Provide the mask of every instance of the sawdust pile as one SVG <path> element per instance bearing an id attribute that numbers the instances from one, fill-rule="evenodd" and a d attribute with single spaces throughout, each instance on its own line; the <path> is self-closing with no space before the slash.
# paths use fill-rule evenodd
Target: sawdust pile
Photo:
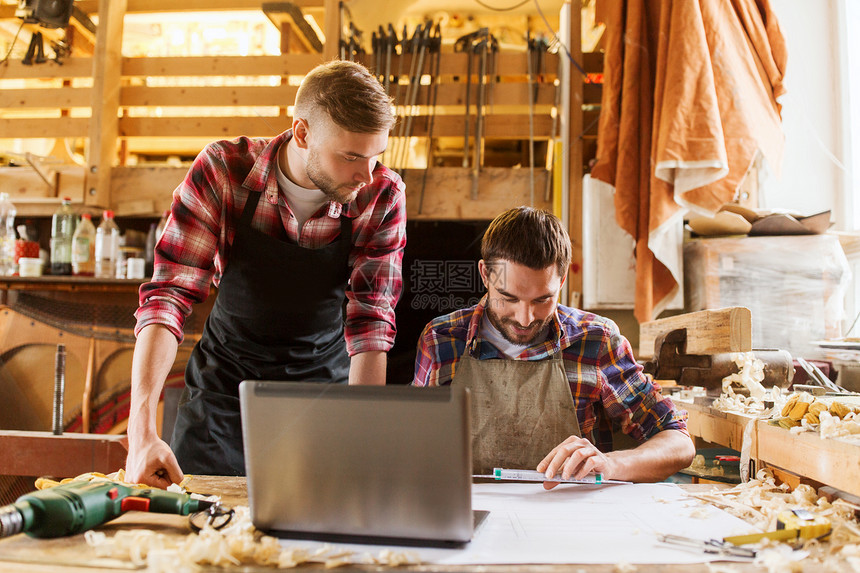
<path id="1" fill-rule="evenodd" d="M 831 521 L 832 531 L 828 540 L 807 540 L 802 548 L 810 553 L 802 568 L 798 568 L 799 563 L 790 561 L 785 544 L 766 540 L 760 543 L 765 550 L 759 552 L 757 563 L 772 573 L 800 571 L 845 572 L 850 571 L 860 573 L 860 523 L 855 516 L 860 507 L 840 499 L 829 501 L 808 485 L 800 484 L 792 492 L 787 484 L 777 485 L 773 475 L 769 470 L 760 470 L 754 479 L 729 489 L 718 490 L 705 494 L 691 494 L 694 498 L 715 505 L 765 531 L 777 530 L 777 517 L 780 512 L 803 508 Z"/>
<path id="2" fill-rule="evenodd" d="M 198 571 L 202 565 L 227 567 L 249 565 L 283 568 L 293 568 L 306 563 L 322 564 L 326 569 L 350 565 L 372 565 L 392 567 L 421 564 L 415 552 L 384 549 L 375 554 L 360 553 L 327 545 L 315 550 L 294 547 L 282 547 L 278 539 L 261 533 L 251 523 L 249 507 L 237 506 L 233 517 L 228 526 L 218 530 L 207 526 L 197 534 L 190 534 L 184 537 L 169 536 L 149 530 L 121 530 L 111 537 L 100 531 L 89 531 L 85 533 L 86 542 L 95 552 L 98 557 L 129 561 L 152 572 L 189 573 Z"/>

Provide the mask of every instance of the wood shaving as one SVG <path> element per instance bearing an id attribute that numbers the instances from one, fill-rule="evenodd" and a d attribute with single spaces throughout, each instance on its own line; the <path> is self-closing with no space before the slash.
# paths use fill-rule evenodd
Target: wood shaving
<path id="1" fill-rule="evenodd" d="M 110 474 L 105 474 L 97 472 L 90 472 L 82 474 L 72 478 L 65 478 L 59 481 L 48 478 L 40 477 L 35 480 L 35 487 L 39 490 L 67 483 L 84 481 L 89 482 L 109 481 L 140 489 L 155 489 L 147 484 L 142 484 L 130 483 L 125 480 L 125 470 L 122 468 L 117 471 Z M 179 493 L 185 493 L 185 488 L 190 481 L 195 476 L 189 475 L 185 475 L 181 483 L 171 485 L 167 490 Z"/>
<path id="2" fill-rule="evenodd" d="M 638 570 L 636 566 L 630 563 L 626 562 L 621 562 L 616 564 L 613 569 L 614 573 L 634 573 Z"/>
<path id="3" fill-rule="evenodd" d="M 207 527 L 198 533 L 182 537 L 170 536 L 145 529 L 121 530 L 111 537 L 100 531 L 87 531 L 84 537 L 97 556 L 128 561 L 139 567 L 147 567 L 148 571 L 170 573 L 190 573 L 199 571 L 205 565 L 224 567 L 254 565 L 284 569 L 297 567 L 305 563 L 322 564 L 326 569 L 358 564 L 371 564 L 384 566 L 419 565 L 421 561 L 416 552 L 384 549 L 375 555 L 367 554 L 359 555 L 352 551 L 329 545 L 325 545 L 311 552 L 303 548 L 282 547 L 278 539 L 264 534 L 255 529 L 250 519 L 250 509 L 246 506 L 237 506 L 229 526 L 219 530 Z"/>
<path id="4" fill-rule="evenodd" d="M 855 514 L 860 508 L 856 505 L 837 498 L 832 503 L 818 493 L 810 485 L 800 484 L 792 491 L 787 484 L 776 485 L 773 473 L 765 469 L 758 472 L 755 479 L 728 489 L 716 490 L 706 494 L 688 494 L 694 498 L 710 503 L 746 521 L 762 531 L 774 531 L 777 527 L 777 517 L 780 512 L 796 509 L 805 509 L 831 520 L 832 532 L 827 540 L 808 540 L 802 548 L 810 554 L 807 562 L 814 559 L 818 566 L 806 570 L 833 572 L 852 571 L 860 573 L 860 525 Z M 792 548 L 785 544 L 773 541 L 763 540 L 756 563 L 771 573 L 778 573 L 798 571 L 798 563 L 791 554 Z"/>

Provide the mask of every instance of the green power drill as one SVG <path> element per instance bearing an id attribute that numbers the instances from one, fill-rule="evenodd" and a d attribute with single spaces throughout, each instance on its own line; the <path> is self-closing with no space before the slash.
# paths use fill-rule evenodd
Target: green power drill
<path id="1" fill-rule="evenodd" d="M 23 495 L 12 504 L 0 508 L 0 538 L 12 536 L 22 531 L 34 538 L 51 538 L 72 535 L 86 531 L 111 520 L 130 510 L 183 515 L 205 510 L 212 506 L 213 502 L 194 499 L 188 494 L 170 492 L 162 490 L 133 488 L 113 482 L 95 481 L 91 482 L 72 482 Z"/>

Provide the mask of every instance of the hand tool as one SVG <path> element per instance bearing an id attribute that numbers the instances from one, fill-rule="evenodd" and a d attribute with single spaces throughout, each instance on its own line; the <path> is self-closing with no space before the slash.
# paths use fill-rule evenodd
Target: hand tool
<path id="1" fill-rule="evenodd" d="M 536 84 L 533 71 L 533 54 L 535 47 L 530 31 L 528 29 L 526 33 L 527 57 L 527 70 L 529 117 L 529 157 L 530 205 L 534 207 L 535 179 L 535 164 L 534 153 L 535 149 L 534 130 L 534 112 L 536 95 Z"/>
<path id="2" fill-rule="evenodd" d="M 437 22 L 430 40 L 429 50 L 433 59 L 431 73 L 431 87 L 432 93 L 429 94 L 431 109 L 428 117 L 427 130 L 428 137 L 426 166 L 422 178 L 422 184 L 419 196 L 418 214 L 422 213 L 428 174 L 432 160 L 433 138 L 438 91 L 441 56 L 441 23 Z"/>
<path id="3" fill-rule="evenodd" d="M 658 541 L 665 543 L 698 549 L 706 553 L 727 556 L 753 559 L 756 555 L 756 550 L 750 548 L 738 547 L 731 543 L 714 539 L 702 540 L 676 535 L 657 534 Z"/>
<path id="4" fill-rule="evenodd" d="M 482 28 L 478 30 L 462 36 L 455 41 L 454 48 L 454 52 L 462 52 L 467 54 L 466 92 L 465 97 L 464 126 L 464 147 L 462 167 L 467 168 L 469 165 L 469 131 L 472 71 L 473 43 L 475 39 L 484 35 L 488 34 L 488 28 Z"/>
<path id="5" fill-rule="evenodd" d="M 687 328 L 676 328 L 668 331 L 656 337 L 654 356 L 644 364 L 643 370 L 658 380 L 676 380 L 679 385 L 705 387 L 710 396 L 718 396 L 722 391 L 722 379 L 739 371 L 732 352 L 722 352 L 711 354 L 687 354 L 688 335 Z M 755 357 L 764 363 L 764 378 L 761 383 L 767 387 L 776 385 L 784 388 L 789 386 L 794 374 L 791 357 L 787 351 L 772 349 L 753 350 Z"/>
<path id="6" fill-rule="evenodd" d="M 482 147 L 484 123 L 484 115 L 485 91 L 487 67 L 487 61 L 489 46 L 489 39 L 485 35 L 482 39 L 473 45 L 474 52 L 478 58 L 479 63 L 478 84 L 477 86 L 478 90 L 476 101 L 476 115 L 474 153 L 474 157 L 472 165 L 471 174 L 472 183 L 471 190 L 471 200 L 478 200 L 478 193 L 480 173 L 482 162 Z"/>
<path id="7" fill-rule="evenodd" d="M 391 64 L 392 53 L 397 39 L 393 26 L 389 24 L 388 28 L 390 32 L 390 36 L 386 36 L 385 31 L 381 25 L 379 27 L 379 33 L 382 46 L 382 38 L 385 38 L 384 44 L 385 48 L 385 65 L 384 88 L 387 94 L 390 94 Z"/>
<path id="8" fill-rule="evenodd" d="M 616 480 L 609 480 L 603 479 L 602 474 L 593 474 L 580 479 L 573 478 L 563 479 L 560 473 L 551 478 L 547 478 L 544 473 L 533 470 L 494 468 L 493 473 L 484 475 L 478 474 L 471 476 L 475 478 L 494 479 L 500 481 L 519 481 L 542 482 L 552 482 L 582 484 L 594 485 L 613 484 L 630 484 L 633 482 Z"/>
<path id="9" fill-rule="evenodd" d="M 130 510 L 185 515 L 210 508 L 214 502 L 192 499 L 190 494 L 177 493 L 154 489 L 140 489 L 108 481 L 78 481 L 52 487 L 23 495 L 10 505 L 0 508 L 0 538 L 11 536 L 21 532 L 36 538 L 52 538 L 78 534 L 107 522 Z"/>
<path id="10" fill-rule="evenodd" d="M 801 357 L 797 357 L 796 359 L 808 376 L 812 384 L 819 385 L 831 391 L 838 392 L 848 392 L 845 389 L 837 385 L 826 376 L 817 365 L 811 363 Z"/>
<path id="11" fill-rule="evenodd" d="M 777 529 L 774 531 L 727 537 L 723 541 L 737 545 L 744 545 L 754 543 L 764 539 L 787 541 L 814 539 L 823 539 L 829 536 L 832 530 L 831 523 L 826 517 L 814 514 L 807 509 L 795 509 L 781 512 L 777 516 Z"/>
<path id="12" fill-rule="evenodd" d="M 402 115 L 403 119 L 407 113 L 412 113 L 409 108 L 416 68 L 418 61 L 418 53 L 421 47 L 421 41 L 422 25 L 418 24 L 416 27 L 411 39 L 407 42 L 407 30 L 404 28 L 404 55 L 407 51 L 411 52 L 411 57 L 409 73 L 409 81 L 405 98 L 405 102 L 400 105 Z M 398 162 L 403 153 L 403 149 L 406 145 L 405 136 L 406 124 L 406 120 L 401 120 L 398 125 L 396 139 L 394 140 L 393 165 L 388 166 L 398 170 L 401 176 L 406 166 Z"/>
<path id="13" fill-rule="evenodd" d="M 418 44 L 417 55 L 418 53 L 418 60 L 413 73 L 410 74 L 410 79 L 407 94 L 407 98 L 408 114 L 406 118 L 405 123 L 403 144 L 401 148 L 401 157 L 399 164 L 401 167 L 401 175 L 405 180 L 406 169 L 408 162 L 409 152 L 409 141 L 412 131 L 412 127 L 419 90 L 423 73 L 426 54 L 429 43 L 429 37 L 433 22 L 427 21 L 423 27 L 419 24 L 416 29 L 416 33 Z M 413 48 L 413 57 L 416 52 Z"/>

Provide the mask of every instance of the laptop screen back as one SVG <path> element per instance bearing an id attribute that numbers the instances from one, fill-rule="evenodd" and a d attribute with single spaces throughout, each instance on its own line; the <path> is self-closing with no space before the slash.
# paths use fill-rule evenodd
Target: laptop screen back
<path id="1" fill-rule="evenodd" d="M 377 538 L 463 543 L 471 539 L 474 523 L 471 508 L 471 451 L 468 392 L 458 387 L 429 388 L 352 386 L 331 384 L 247 381 L 240 385 L 241 413 L 251 515 L 256 528 L 283 536 L 294 534 L 301 537 L 356 536 L 370 540 Z"/>

